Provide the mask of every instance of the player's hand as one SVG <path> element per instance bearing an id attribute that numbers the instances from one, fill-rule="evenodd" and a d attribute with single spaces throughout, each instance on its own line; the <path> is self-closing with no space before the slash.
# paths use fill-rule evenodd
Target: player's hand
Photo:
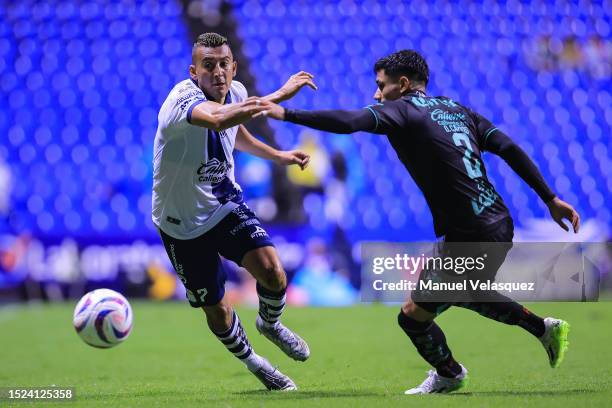
<path id="1" fill-rule="evenodd" d="M 267 111 L 270 107 L 271 102 L 259 97 L 248 97 L 242 104 L 242 108 L 243 112 L 251 118 L 255 118 L 267 115 Z"/>
<path id="2" fill-rule="evenodd" d="M 303 171 L 308 165 L 310 160 L 310 156 L 304 152 L 297 150 L 291 151 L 280 151 L 275 161 L 279 165 L 289 165 L 298 164 Z"/>
<path id="3" fill-rule="evenodd" d="M 579 231 L 580 223 L 580 217 L 576 210 L 569 204 L 565 202 L 557 197 L 556 197 L 547 204 L 552 217 L 558 225 L 566 231 L 569 231 L 569 227 L 562 221 L 565 219 L 570 220 L 574 233 L 576 233 Z"/>
<path id="4" fill-rule="evenodd" d="M 266 116 L 278 120 L 285 120 L 285 109 L 281 106 L 272 102 L 267 101 L 265 104 L 264 108 L 253 117 Z"/>
<path id="5" fill-rule="evenodd" d="M 288 81 L 279 89 L 280 98 L 279 102 L 287 100 L 292 98 L 299 90 L 305 86 L 309 86 L 314 90 L 318 89 L 313 80 L 314 76 L 309 73 L 304 71 L 300 71 L 290 77 Z"/>

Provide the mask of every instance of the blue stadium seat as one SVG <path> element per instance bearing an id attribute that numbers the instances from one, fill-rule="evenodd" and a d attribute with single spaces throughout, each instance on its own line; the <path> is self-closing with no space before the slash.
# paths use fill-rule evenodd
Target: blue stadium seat
<path id="1" fill-rule="evenodd" d="M 518 141 L 533 157 L 552 186 L 587 218 L 596 218 L 609 225 L 612 218 L 607 204 L 612 198 L 612 147 L 609 136 L 612 119 L 611 78 L 594 79 L 583 69 L 533 70 L 531 58 L 539 39 L 549 37 L 555 47 L 572 34 L 581 43 L 596 35 L 610 40 L 610 13 L 601 3 L 586 1 L 578 9 L 563 2 L 485 2 L 484 6 L 462 0 L 457 7 L 441 0 L 429 2 L 378 1 L 298 2 L 234 0 L 233 12 L 260 95 L 275 91 L 289 75 L 303 69 L 314 73 L 320 91 L 304 91 L 286 105 L 292 107 L 357 109 L 373 102 L 375 87 L 372 67 L 377 58 L 402 48 L 416 48 L 426 55 L 431 69 L 430 94 L 451 96 L 481 112 Z M 0 153 L 10 165 L 15 180 L 13 224 L 15 228 L 59 236 L 69 234 L 112 236 L 124 232 L 140 235 L 155 234 L 150 218 L 151 151 L 159 107 L 173 84 L 185 78 L 190 45 L 179 2 L 150 1 L 120 4 L 109 0 L 85 3 L 17 1 L 0 9 L 0 91 L 0 133 L 7 136 Z M 431 219 L 424 200 L 384 137 L 363 134 L 355 137 L 323 135 L 319 139 L 329 155 L 339 151 L 347 160 L 346 192 L 349 210 L 340 222 L 357 238 L 384 239 L 395 229 L 403 239 L 431 238 Z M 545 209 L 531 190 L 500 160 L 487 154 L 488 173 L 520 225 L 531 216 L 543 216 Z M 271 122 L 281 148 L 291 148 L 300 142 L 301 128 L 287 123 Z M 304 203 L 314 228 L 322 228 L 315 220 L 325 218 L 325 201 L 313 194 Z M 32 119 L 31 107 L 37 109 L 36 121 Z"/>
<path id="2" fill-rule="evenodd" d="M 288 102 L 290 107 L 355 109 L 370 103 L 374 92 L 372 65 L 377 58 L 401 48 L 414 47 L 425 53 L 431 69 L 430 93 L 453 97 L 481 112 L 513 137 L 533 156 L 547 179 L 565 198 L 574 203 L 586 218 L 599 217 L 605 224 L 610 222 L 609 213 L 600 206 L 611 199 L 609 139 L 597 145 L 597 153 L 593 152 L 594 144 L 609 132 L 612 115 L 609 80 L 591 81 L 580 71 L 535 72 L 529 65 L 523 49 L 540 36 L 551 35 L 556 42 L 569 35 L 584 39 L 595 33 L 609 39 L 609 13 L 596 3 L 586 3 L 579 15 L 565 3 L 532 3 L 510 2 L 506 7 L 492 1 L 481 7 L 467 2 L 456 7 L 442 1 L 405 3 L 396 1 L 380 2 L 343 1 L 336 4 L 302 3 L 280 12 L 276 2 L 234 1 L 235 14 L 241 27 L 240 34 L 246 45 L 265 43 L 271 37 L 290 57 L 291 63 L 269 64 L 276 51 L 256 46 L 251 63 L 262 95 L 281 85 L 281 79 L 293 73 L 293 63 L 314 73 L 320 89 L 316 94 Z M 356 138 L 339 147 L 346 157 L 354 157 L 356 145 L 365 169 L 364 191 L 373 193 L 378 201 L 389 200 L 379 180 L 383 179 L 395 186 L 402 186 L 407 174 L 391 155 L 379 154 L 389 147 L 385 138 L 371 136 L 366 139 Z M 544 216 L 544 208 L 535 195 L 502 161 L 488 155 L 489 174 L 520 224 L 531 216 Z M 354 206 L 360 214 L 354 228 L 371 226 L 370 237 L 385 238 L 387 221 L 381 221 L 371 214 L 374 207 Z M 419 194 L 412 184 L 408 189 L 394 188 L 401 201 L 411 203 L 409 210 L 426 214 L 425 202 L 410 202 Z M 410 226 L 415 238 L 428 236 L 431 230 L 430 218 L 425 224 Z M 299 134 L 299 128 L 283 123 L 272 122 L 277 132 Z M 284 27 L 281 35 L 253 27 Z M 343 136 L 322 137 L 326 147 L 331 150 L 330 141 Z M 483 14 L 495 18 L 496 24 L 486 24 Z"/>

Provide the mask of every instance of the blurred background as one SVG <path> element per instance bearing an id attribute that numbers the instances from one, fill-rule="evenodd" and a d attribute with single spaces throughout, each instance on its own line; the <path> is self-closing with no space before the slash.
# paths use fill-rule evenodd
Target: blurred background
<path id="1" fill-rule="evenodd" d="M 554 190 L 579 211 L 584 221 L 581 235 L 566 235 L 548 217 L 546 207 L 501 159 L 485 155 L 489 176 L 514 216 L 518 241 L 610 241 L 612 187 L 612 45 L 610 1 L 409 2 L 395 1 L 169 1 L 34 1 L 0 2 L 0 303 L 75 299 L 91 288 L 108 287 L 132 297 L 184 300 L 184 291 L 172 269 L 151 220 L 152 152 L 158 110 L 173 85 L 187 77 L 193 40 L 202 32 L 217 31 L 228 38 L 238 64 L 238 76 L 253 96 L 275 91 L 296 71 L 313 72 L 319 91 L 304 90 L 285 105 L 294 108 L 359 108 L 371 103 L 375 89 L 373 63 L 379 58 L 400 49 L 413 48 L 425 55 L 431 70 L 429 94 L 451 96 L 484 115 L 514 138 L 535 161 Z M 282 168 L 252 156 L 236 153 L 236 178 L 278 248 L 291 282 L 288 300 L 294 304 L 345 305 L 359 301 L 360 243 L 364 241 L 424 241 L 434 239 L 431 217 L 423 197 L 384 137 L 363 133 L 352 136 L 327 134 L 284 123 L 258 120 L 247 125 L 258 137 L 281 149 L 301 148 L 312 155 L 312 166 L 306 171 Z M 228 262 L 228 293 L 236 303 L 256 304 L 253 280 L 239 267 Z"/>

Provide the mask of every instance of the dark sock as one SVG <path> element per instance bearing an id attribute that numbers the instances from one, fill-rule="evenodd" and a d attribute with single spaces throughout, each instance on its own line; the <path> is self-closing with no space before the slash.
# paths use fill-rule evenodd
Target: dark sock
<path id="1" fill-rule="evenodd" d="M 474 311 L 485 317 L 510 325 L 518 325 L 536 337 L 540 337 L 544 334 L 545 330 L 544 320 L 530 311 L 526 308 L 515 301 L 510 300 L 502 302 L 469 302 L 455 304 L 457 306 L 469 309 Z"/>
<path id="2" fill-rule="evenodd" d="M 420 355 L 431 365 L 436 368 L 437 373 L 442 376 L 451 378 L 456 376 L 461 373 L 462 369 L 460 365 L 455 361 L 449 348 L 444 334 L 438 325 L 434 321 L 424 322 L 420 322 L 406 316 L 401 310 L 398 316 L 398 323 L 411 340 Z"/>

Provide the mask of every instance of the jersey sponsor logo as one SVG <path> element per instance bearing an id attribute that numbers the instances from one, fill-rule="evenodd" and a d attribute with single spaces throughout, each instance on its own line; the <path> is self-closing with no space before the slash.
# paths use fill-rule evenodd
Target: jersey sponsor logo
<path id="1" fill-rule="evenodd" d="M 256 228 L 254 232 L 250 234 L 250 237 L 253 238 L 260 238 L 267 237 L 268 235 L 266 231 L 261 227 L 260 226 L 256 226 Z"/>
<path id="2" fill-rule="evenodd" d="M 259 225 L 259 221 L 256 219 L 249 219 L 247 220 L 242 222 L 236 226 L 236 227 L 229 231 L 231 235 L 234 235 L 246 227 L 250 225 Z"/>
<path id="3" fill-rule="evenodd" d="M 441 98 L 435 98 L 419 96 L 411 96 L 411 100 L 416 106 L 423 107 L 433 107 L 443 105 L 450 107 L 457 107 L 458 105 L 453 101 L 449 99 Z"/>
<path id="4" fill-rule="evenodd" d="M 430 115 L 431 119 L 439 125 L 443 127 L 446 132 L 460 132 L 469 134 L 470 132 L 466 124 L 466 115 L 462 113 L 452 112 L 447 111 L 442 109 L 435 109 Z"/>
<path id="5" fill-rule="evenodd" d="M 203 96 L 201 91 L 194 90 L 187 93 L 178 97 L 175 105 L 182 111 L 183 111 L 194 102 L 198 100 L 204 100 Z"/>
<path id="6" fill-rule="evenodd" d="M 430 115 L 432 120 L 437 121 L 464 121 L 466 117 L 465 113 L 455 112 L 451 112 L 440 109 L 435 109 Z"/>
<path id="7" fill-rule="evenodd" d="M 212 158 L 206 162 L 202 162 L 200 166 L 197 171 L 198 179 L 199 182 L 204 182 L 214 184 L 218 184 L 226 178 L 227 174 L 232 168 L 232 164 L 226 161 L 221 161 L 216 158 Z"/>
<path id="8" fill-rule="evenodd" d="M 202 97 L 202 92 L 200 91 L 194 91 L 196 90 L 186 93 L 188 94 L 182 95 L 178 98 L 177 99 L 177 104 L 193 98 L 194 96 L 198 96 Z"/>

